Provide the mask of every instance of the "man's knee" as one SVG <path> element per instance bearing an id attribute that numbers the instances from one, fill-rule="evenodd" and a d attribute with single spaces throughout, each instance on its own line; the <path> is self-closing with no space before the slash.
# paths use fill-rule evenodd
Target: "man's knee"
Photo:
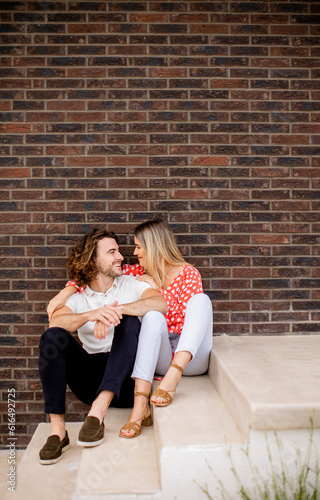
<path id="1" fill-rule="evenodd" d="M 123 315 L 119 325 L 115 328 L 115 337 L 119 338 L 119 334 L 122 339 L 128 338 L 131 339 L 135 338 L 138 339 L 139 334 L 141 326 L 141 324 L 139 318 L 135 316 Z"/>
<path id="2" fill-rule="evenodd" d="M 55 327 L 53 328 L 49 328 L 45 331 L 41 337 L 40 342 L 39 366 L 39 370 L 43 370 L 47 367 L 49 362 L 57 358 L 60 353 L 65 350 L 69 343 L 70 334 L 65 330 L 61 328 Z"/>
<path id="3" fill-rule="evenodd" d="M 40 341 L 40 348 L 43 346 L 50 344 L 54 345 L 59 348 L 64 348 L 68 345 L 69 341 L 69 336 L 70 336 L 69 332 L 61 328 L 57 327 L 51 327 L 53 328 L 48 328 L 42 335 Z"/>

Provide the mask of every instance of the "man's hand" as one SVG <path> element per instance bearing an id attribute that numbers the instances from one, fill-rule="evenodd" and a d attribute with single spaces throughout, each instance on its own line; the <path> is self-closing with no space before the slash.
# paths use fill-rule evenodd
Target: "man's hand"
<path id="1" fill-rule="evenodd" d="M 112 324 L 115 326 L 117 326 L 122 318 L 122 314 L 118 307 L 117 308 L 118 301 L 114 301 L 111 305 L 105 305 L 100 308 L 87 312 L 88 321 L 100 321 L 108 327 Z"/>
<path id="2" fill-rule="evenodd" d="M 108 334 L 109 328 L 108 326 L 100 321 L 96 321 L 94 328 L 94 335 L 96 339 L 100 340 L 104 340 Z"/>
<path id="3" fill-rule="evenodd" d="M 101 314 L 101 319 L 96 320 L 94 328 L 94 334 L 95 338 L 100 340 L 104 340 L 108 334 L 109 328 L 112 325 L 117 326 L 122 318 L 122 315 L 119 306 L 117 306 L 118 302 L 116 301 L 111 304 L 112 305 L 107 305 L 97 310 L 93 311 L 99 315 Z"/>
<path id="4" fill-rule="evenodd" d="M 117 300 L 110 305 L 106 305 L 94 310 L 78 314 L 74 314 L 70 308 L 66 306 L 63 307 L 54 313 L 50 322 L 50 327 L 60 327 L 65 329 L 70 332 L 75 331 L 89 321 L 94 322 L 101 321 L 108 329 L 112 323 L 115 327 L 119 324 L 122 318 L 122 312 L 117 305 Z"/>

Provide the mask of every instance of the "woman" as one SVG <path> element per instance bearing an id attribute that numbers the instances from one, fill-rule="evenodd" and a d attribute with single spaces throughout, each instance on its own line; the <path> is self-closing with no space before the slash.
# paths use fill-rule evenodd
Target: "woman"
<path id="1" fill-rule="evenodd" d="M 154 373 L 164 376 L 151 398 L 150 403 L 156 406 L 167 406 L 172 402 L 173 396 L 182 375 L 199 375 L 207 371 L 212 342 L 212 309 L 210 300 L 203 292 L 200 273 L 184 260 L 177 246 L 173 232 L 169 225 L 164 221 L 157 219 L 140 224 L 134 231 L 135 248 L 134 255 L 138 257 L 139 264 L 134 266 L 123 265 L 124 274 L 134 274 L 140 280 L 148 283 L 162 294 L 167 301 L 168 311 L 165 316 L 157 312 L 150 312 L 142 318 L 143 326 L 140 333 L 138 348 L 132 377 L 135 381 L 135 391 L 134 406 L 128 422 L 120 431 L 120 437 L 133 438 L 141 434 L 141 425 L 151 425 L 151 414 L 149 406 L 149 397 Z M 76 282 L 67 282 L 68 286 L 49 303 L 48 310 L 49 317 L 54 310 L 63 305 L 67 297 L 75 291 Z M 160 328 L 153 328 L 154 323 L 161 324 Z"/>

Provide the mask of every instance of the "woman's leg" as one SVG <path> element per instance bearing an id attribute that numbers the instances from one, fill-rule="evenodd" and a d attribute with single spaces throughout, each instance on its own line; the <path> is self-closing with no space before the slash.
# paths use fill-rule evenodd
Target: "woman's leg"
<path id="1" fill-rule="evenodd" d="M 199 375 L 203 373 L 208 369 L 209 357 L 212 346 L 212 308 L 210 299 L 204 294 L 197 294 L 190 299 L 187 304 L 185 320 L 184 326 L 174 356 L 173 363 L 182 368 L 185 375 Z M 162 390 L 173 393 L 177 386 L 182 375 L 181 371 L 171 365 L 158 388 Z M 150 401 L 156 404 L 165 404 L 165 398 L 153 395 Z"/>
<path id="2" fill-rule="evenodd" d="M 207 371 L 209 363 L 209 358 L 212 347 L 213 324 L 212 315 L 212 307 L 211 302 L 208 296 L 204 294 L 197 294 L 188 301 L 186 309 L 185 323 L 175 352 L 174 360 L 178 363 L 179 358 L 178 353 L 189 352 L 191 355 L 191 361 L 186 365 L 182 366 L 184 369 L 184 375 L 190 376 L 203 374 Z"/>
<path id="3" fill-rule="evenodd" d="M 167 324 L 163 314 L 155 311 L 150 311 L 142 317 L 137 353 L 132 376 L 135 381 L 135 392 L 134 405 L 128 421 L 130 423 L 134 422 L 141 426 L 141 421 L 150 415 L 149 402 L 145 396 L 137 395 L 137 393 L 150 395 L 151 386 L 160 351 L 164 351 L 163 346 L 165 344 L 169 353 L 169 357 L 171 360 L 172 353 L 168 335 Z M 129 437 L 135 435 L 135 430 L 125 427 L 121 429 L 120 434 L 125 437 Z"/>
<path id="4" fill-rule="evenodd" d="M 141 425 L 144 420 L 149 419 L 150 421 L 148 425 L 152 425 L 151 412 L 149 406 L 149 396 L 151 388 L 151 383 L 147 381 L 140 379 L 135 379 L 134 404 L 133 409 L 131 413 L 127 424 L 121 428 L 120 433 L 120 437 L 134 437 L 141 432 L 137 433 L 138 429 Z M 133 423 L 133 426 L 129 425 Z"/>
<path id="5" fill-rule="evenodd" d="M 144 380 L 152 383 L 159 356 L 159 352 L 163 350 L 163 344 L 166 343 L 170 352 L 170 343 L 168 339 L 168 333 L 167 324 L 164 316 L 162 313 L 155 311 L 150 311 L 142 317 L 137 353 L 131 378 Z"/>

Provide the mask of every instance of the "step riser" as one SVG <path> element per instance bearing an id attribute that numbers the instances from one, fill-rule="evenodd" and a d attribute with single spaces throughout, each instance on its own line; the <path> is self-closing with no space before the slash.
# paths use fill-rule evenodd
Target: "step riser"
<path id="1" fill-rule="evenodd" d="M 211 360 L 209 370 L 209 375 L 229 411 L 241 430 L 246 440 L 249 438 L 250 423 L 252 418 L 250 405 L 237 387 L 236 381 L 231 379 L 229 373 L 213 350 L 211 354 Z"/>

